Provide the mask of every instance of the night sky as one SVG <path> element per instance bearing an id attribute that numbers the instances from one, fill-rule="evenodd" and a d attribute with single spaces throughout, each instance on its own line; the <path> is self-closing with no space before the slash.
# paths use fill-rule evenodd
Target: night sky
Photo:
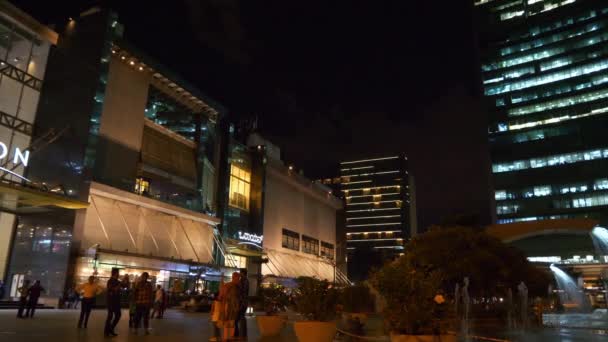
<path id="1" fill-rule="evenodd" d="M 293 163 L 312 179 L 335 175 L 338 161 L 363 156 L 407 152 L 416 181 L 420 225 L 426 227 L 452 215 L 478 215 L 483 224 L 490 220 L 489 160 L 487 142 L 487 128 L 479 90 L 477 53 L 471 1 L 462 0 L 438 1 L 419 0 L 401 1 L 175 1 L 107 1 L 102 3 L 116 10 L 125 29 L 125 39 L 177 72 L 228 108 L 234 120 L 257 117 L 260 131 L 282 149 L 284 160 Z M 99 1 L 55 2 L 47 8 L 34 0 L 13 0 L 15 4 L 44 23 L 60 22 Z"/>

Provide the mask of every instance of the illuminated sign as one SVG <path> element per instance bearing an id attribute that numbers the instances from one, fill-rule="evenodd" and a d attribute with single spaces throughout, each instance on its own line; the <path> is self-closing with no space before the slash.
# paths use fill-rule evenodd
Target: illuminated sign
<path id="1" fill-rule="evenodd" d="M 13 153 L 13 158 L 12 162 L 16 165 L 23 165 L 24 167 L 28 166 L 29 157 L 30 153 L 28 150 L 24 151 L 16 147 Z M 4 142 L 0 142 L 0 160 L 6 158 L 9 154 L 8 148 Z M 29 182 L 29 180 L 18 174 L 9 169 L 0 166 L 0 170 L 11 174 L 15 176 L 25 180 Z"/>
<path id="2" fill-rule="evenodd" d="M 263 240 L 263 235 L 258 235 L 239 231 L 238 233 L 239 237 L 239 240 L 243 241 L 250 242 L 257 244 L 261 244 Z"/>

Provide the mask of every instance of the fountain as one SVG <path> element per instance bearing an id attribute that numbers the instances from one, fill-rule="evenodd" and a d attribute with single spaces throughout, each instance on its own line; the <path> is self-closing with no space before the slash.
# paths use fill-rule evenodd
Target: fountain
<path id="1" fill-rule="evenodd" d="M 600 256 L 600 260 L 606 261 L 606 256 L 608 256 L 608 229 L 599 226 L 592 229 L 590 233 L 596 252 Z"/>
<path id="2" fill-rule="evenodd" d="M 511 288 L 509 288 L 507 294 L 507 327 L 509 331 L 515 329 L 514 311 L 513 294 Z"/>
<path id="3" fill-rule="evenodd" d="M 470 307 L 471 301 L 468 288 L 469 288 L 469 277 L 464 277 L 464 284 L 462 290 L 463 311 L 462 316 L 462 334 L 466 342 L 470 340 L 469 335 L 469 317 Z"/>
<path id="4" fill-rule="evenodd" d="M 556 266 L 552 264 L 550 268 L 555 278 L 561 303 L 566 307 L 575 307 L 579 309 L 586 309 L 586 305 L 585 296 L 582 290 L 578 286 L 574 279 L 565 272 Z"/>
<path id="5" fill-rule="evenodd" d="M 521 325 L 522 329 L 526 329 L 528 326 L 529 317 L 528 312 L 528 289 L 523 280 L 517 287 L 520 304 Z"/>

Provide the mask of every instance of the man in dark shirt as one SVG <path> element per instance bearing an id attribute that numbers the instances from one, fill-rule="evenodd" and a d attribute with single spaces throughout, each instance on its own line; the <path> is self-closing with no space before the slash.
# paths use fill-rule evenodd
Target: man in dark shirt
<path id="1" fill-rule="evenodd" d="M 247 340 L 247 324 L 245 316 L 248 305 L 249 288 L 249 284 L 247 276 L 247 269 L 243 268 L 240 270 L 241 278 L 239 284 L 239 303 L 240 307 L 235 326 L 235 335 L 238 339 L 243 340 Z"/>
<path id="2" fill-rule="evenodd" d="M 40 286 L 40 281 L 36 280 L 34 284 L 29 288 L 28 293 L 29 298 L 26 311 L 25 317 L 33 318 L 37 304 L 38 304 L 38 300 L 42 292 L 44 292 L 44 288 Z"/>
<path id="3" fill-rule="evenodd" d="M 134 288 L 135 314 L 135 334 L 140 326 L 142 319 L 143 319 L 145 334 L 149 334 L 149 322 L 150 310 L 152 306 L 153 300 L 153 291 L 152 284 L 148 281 L 149 275 L 147 272 L 143 272 L 142 275 L 137 283 Z"/>
<path id="4" fill-rule="evenodd" d="M 105 325 L 104 334 L 106 337 L 111 336 L 117 336 L 115 329 L 121 317 L 121 302 L 120 304 L 122 284 L 118 279 L 119 277 L 119 268 L 113 268 L 111 272 L 111 278 L 108 280 L 106 289 L 107 291 L 107 309 L 108 311 Z"/>

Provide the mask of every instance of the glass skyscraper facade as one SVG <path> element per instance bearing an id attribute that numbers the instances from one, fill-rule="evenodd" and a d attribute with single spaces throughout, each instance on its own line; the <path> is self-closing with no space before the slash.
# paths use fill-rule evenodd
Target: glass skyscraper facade
<path id="1" fill-rule="evenodd" d="M 587 217 L 606 222 L 608 202 L 608 115 L 608 2 L 599 0 L 483 0 L 474 2 L 479 25 L 482 82 L 489 115 L 489 130 L 497 219 L 499 223 L 564 218 Z"/>

